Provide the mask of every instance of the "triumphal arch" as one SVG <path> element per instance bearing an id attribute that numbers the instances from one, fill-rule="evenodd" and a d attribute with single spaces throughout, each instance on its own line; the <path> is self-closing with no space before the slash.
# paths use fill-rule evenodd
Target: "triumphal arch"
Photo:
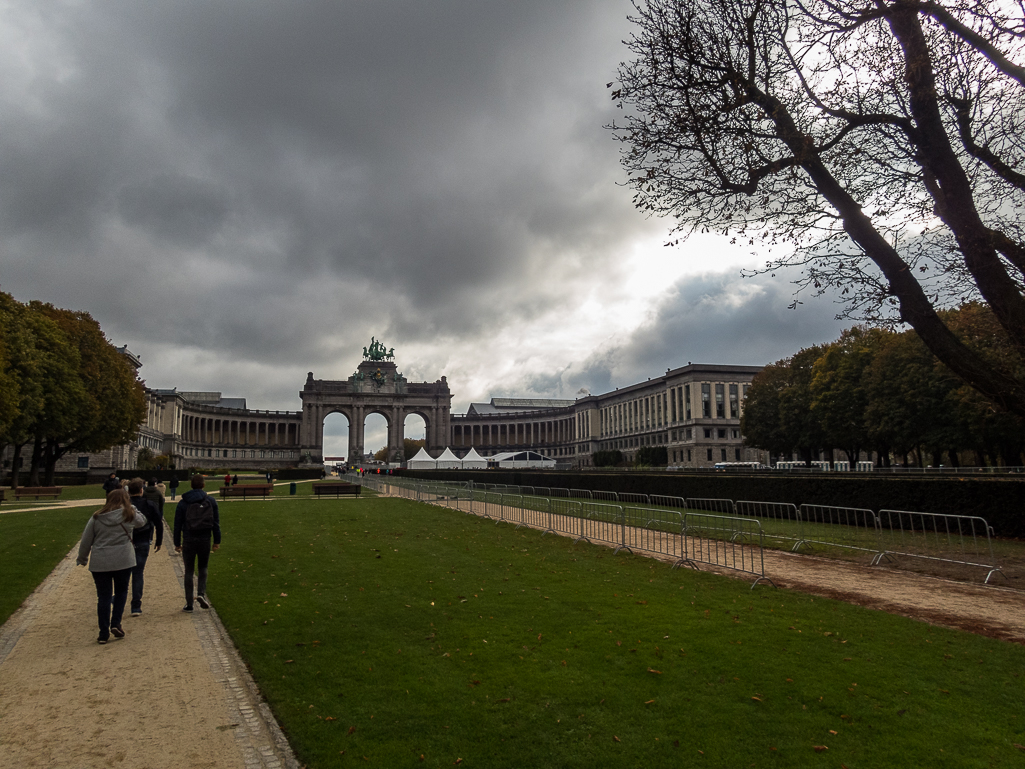
<path id="1" fill-rule="evenodd" d="M 406 417 L 414 413 L 423 418 L 426 426 L 426 450 L 441 449 L 447 445 L 450 427 L 452 397 L 445 376 L 436 382 L 409 383 L 397 369 L 394 359 L 394 348 L 389 349 L 373 338 L 370 346 L 363 348 L 363 360 L 348 380 L 316 380 L 311 371 L 300 394 L 303 405 L 301 434 L 303 462 L 323 463 L 323 420 L 332 413 L 342 413 L 349 422 L 347 457 L 350 463 L 361 462 L 364 452 L 364 423 L 367 416 L 374 413 L 383 415 L 388 424 L 388 461 L 403 462 L 403 428 Z"/>

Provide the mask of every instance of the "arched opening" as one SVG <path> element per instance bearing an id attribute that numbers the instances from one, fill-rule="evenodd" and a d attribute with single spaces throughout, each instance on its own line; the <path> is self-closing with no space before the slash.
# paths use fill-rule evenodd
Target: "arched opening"
<path id="1" fill-rule="evenodd" d="M 426 437 L 427 427 L 425 418 L 419 414 L 410 414 L 405 417 L 403 428 L 403 447 L 405 460 L 411 459 L 426 443 Z"/>
<path id="2" fill-rule="evenodd" d="M 342 413 L 335 412 L 330 414 L 324 419 L 323 428 L 323 453 L 325 464 L 343 464 L 347 461 L 349 441 L 349 419 Z M 328 459 L 333 457 L 342 459 Z"/>
<path id="3" fill-rule="evenodd" d="M 382 449 L 388 450 L 388 422 L 384 415 L 375 412 L 366 416 L 364 423 L 364 450 L 365 454 L 375 455 Z M 383 461 L 387 461 L 387 450 Z"/>

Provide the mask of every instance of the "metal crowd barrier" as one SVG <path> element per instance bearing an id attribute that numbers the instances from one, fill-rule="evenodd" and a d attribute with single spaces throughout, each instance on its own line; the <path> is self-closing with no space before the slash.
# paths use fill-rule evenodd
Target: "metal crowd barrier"
<path id="1" fill-rule="evenodd" d="M 794 551 L 808 550 L 829 557 L 840 551 L 869 553 L 871 566 L 886 562 L 897 568 L 912 568 L 909 564 L 923 561 L 972 569 L 986 569 L 985 584 L 997 573 L 1003 575 L 993 551 L 991 526 L 981 517 L 884 510 L 877 515 L 869 509 L 847 507 L 781 503 L 681 497 L 505 485 L 426 481 L 389 476 L 365 475 L 352 479 L 377 491 L 436 504 L 499 521 L 570 535 L 579 540 L 610 543 L 621 549 L 648 551 L 676 559 L 676 565 L 704 562 L 756 575 L 756 585 L 765 578 L 762 548 L 767 546 Z"/>
<path id="2" fill-rule="evenodd" d="M 687 533 L 683 538 L 684 548 L 682 563 L 697 569 L 697 563 L 701 562 L 747 573 L 756 576 L 751 588 L 764 581 L 776 585 L 764 574 L 764 550 L 761 526 L 759 520 L 748 518 L 723 516 L 701 513 L 687 513 L 684 517 L 684 527 Z"/>
<path id="3" fill-rule="evenodd" d="M 920 559 L 977 568 L 987 569 L 984 584 L 997 572 L 1006 577 L 996 563 L 991 540 L 991 528 L 984 519 L 977 517 L 890 510 L 881 510 L 879 514 L 879 531 L 885 549 L 872 562 L 877 563 L 884 557 L 893 560 L 899 567 L 902 559 Z"/>

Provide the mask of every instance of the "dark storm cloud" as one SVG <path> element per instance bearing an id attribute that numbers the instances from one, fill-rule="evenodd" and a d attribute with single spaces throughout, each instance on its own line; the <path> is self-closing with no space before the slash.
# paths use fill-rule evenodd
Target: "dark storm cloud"
<path id="1" fill-rule="evenodd" d="M 77 262 L 71 273 L 80 277 L 130 268 L 140 277 L 154 277 L 169 266 L 239 273 L 258 272 L 263 284 L 315 275 L 317 282 L 364 287 L 337 320 L 387 308 L 385 324 L 406 341 L 437 333 L 460 319 L 486 313 L 492 325 L 563 289 L 572 265 L 565 249 L 589 252 L 596 269 L 644 225 L 615 184 L 619 174 L 614 147 L 601 126 L 612 115 L 604 86 L 618 59 L 627 8 L 624 3 L 326 2 L 287 4 L 241 0 L 129 3 L 96 1 L 77 4 L 23 3 L 12 26 L 32 31 L 21 85 L 32 97 L 20 103 L 13 92 L 0 143 L 0 219 L 10 233 L 24 236 L 4 253 L 6 279 L 39 294 L 38 262 Z M 232 318 L 244 300 L 195 286 L 184 300 L 192 314 L 216 300 Z M 251 339 L 204 310 L 206 321 L 239 350 Z M 134 324 L 111 308 L 103 313 L 107 328 L 122 335 Z M 57 292 L 65 303 L 95 302 L 96 295 L 71 286 Z M 181 335 L 180 324 L 154 323 L 147 336 L 164 330 L 164 341 Z M 286 285 L 291 311 L 317 319 Z M 161 318 L 172 313 L 171 303 L 150 307 Z M 282 318 L 265 304 L 266 323 Z M 533 286 L 532 299 L 521 299 L 526 285 Z"/>
<path id="2" fill-rule="evenodd" d="M 486 341 L 522 321 L 570 311 L 600 282 L 614 280 L 634 242 L 666 228 L 639 216 L 622 186 L 616 145 L 602 126 L 615 116 L 605 87 L 626 52 L 620 41 L 629 34 L 627 0 L 484 2 L 478 0 L 284 3 L 265 0 L 19 1 L 8 4 L 0 24 L 0 261 L 0 285 L 20 299 L 40 299 L 93 313 L 113 340 L 142 355 L 151 385 L 231 391 L 262 407 L 290 407 L 307 370 L 333 378 L 348 376 L 372 333 L 401 350 L 429 345 L 435 360 L 409 360 L 409 369 L 432 380 L 465 354 L 488 355 Z M 624 369 L 660 364 L 678 352 L 653 329 L 592 355 L 584 370 L 532 370 L 520 389 L 570 397 L 582 383 L 623 382 Z M 664 306 L 662 324 L 680 334 L 697 322 Z M 708 358 L 724 359 L 712 344 Z"/>

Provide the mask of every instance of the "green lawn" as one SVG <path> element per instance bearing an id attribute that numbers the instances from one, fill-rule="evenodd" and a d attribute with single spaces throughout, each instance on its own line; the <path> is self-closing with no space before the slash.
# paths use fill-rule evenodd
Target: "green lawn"
<path id="1" fill-rule="evenodd" d="M 56 566 L 80 538 L 91 513 L 92 508 L 74 508 L 64 510 L 28 511 L 0 515 L 0 623 L 5 622 L 27 597 Z"/>
<path id="2" fill-rule="evenodd" d="M 635 766 L 1020 767 L 1025 756 L 1025 713 L 1021 707 L 1025 648 L 834 602 L 686 570 L 589 545 L 402 500 L 366 497 L 358 500 L 283 500 L 222 506 L 223 545 L 212 561 L 209 594 L 303 763 L 313 768 L 343 765 L 420 766 L 556 767 Z"/>

